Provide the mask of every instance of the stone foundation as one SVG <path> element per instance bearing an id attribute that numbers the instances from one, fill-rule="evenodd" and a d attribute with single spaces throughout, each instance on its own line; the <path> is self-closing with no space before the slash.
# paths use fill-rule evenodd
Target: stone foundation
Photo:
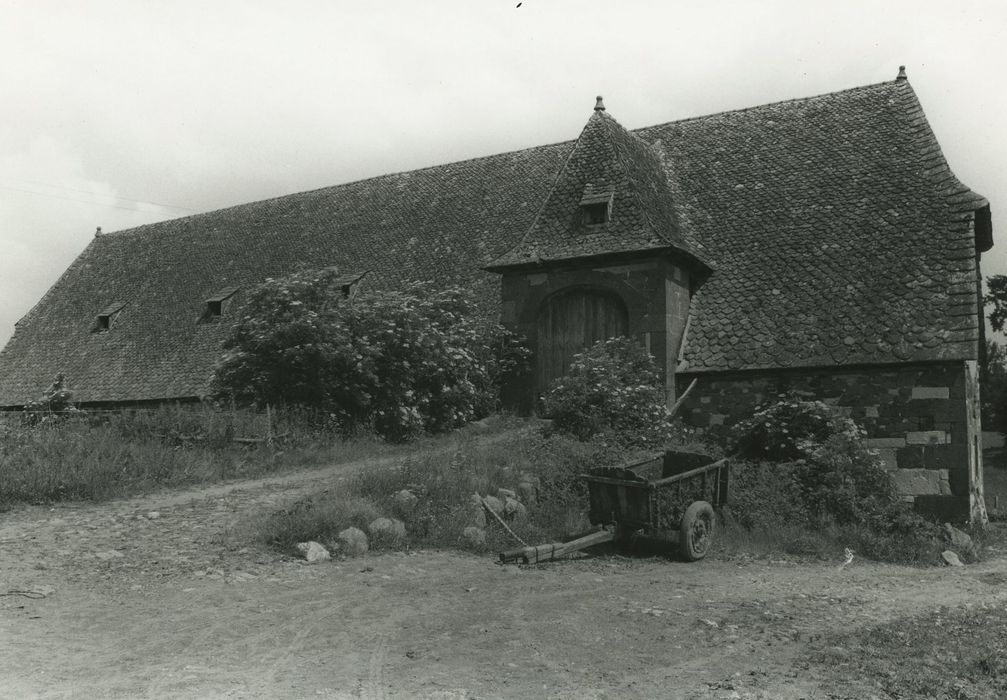
<path id="1" fill-rule="evenodd" d="M 880 454 L 899 492 L 919 505 L 949 501 L 940 508 L 969 511 L 970 480 L 969 471 L 970 449 L 977 428 L 970 419 L 969 404 L 972 392 L 967 391 L 967 374 L 964 362 L 949 362 L 880 367 L 762 371 L 697 375 L 679 374 L 676 378 L 680 392 L 696 377 L 698 383 L 683 405 L 680 414 L 684 422 L 711 436 L 725 435 L 735 423 L 749 416 L 761 405 L 788 394 L 829 403 L 867 429 L 868 445 Z"/>

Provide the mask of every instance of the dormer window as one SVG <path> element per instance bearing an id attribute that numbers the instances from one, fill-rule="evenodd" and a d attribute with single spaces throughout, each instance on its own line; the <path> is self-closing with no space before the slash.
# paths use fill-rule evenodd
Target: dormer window
<path id="1" fill-rule="evenodd" d="M 106 307 L 97 314 L 95 324 L 92 330 L 94 332 L 105 332 L 111 329 L 115 317 L 122 309 L 126 304 L 123 302 L 116 302 Z"/>
<path id="2" fill-rule="evenodd" d="M 221 318 L 225 311 L 226 303 L 239 289 L 239 287 L 225 287 L 212 296 L 205 300 L 205 305 L 203 314 L 200 319 L 200 323 L 211 323 L 216 322 Z"/>
<path id="3" fill-rule="evenodd" d="M 350 299 L 355 295 L 359 287 L 359 283 L 368 272 L 359 273 L 341 276 L 335 280 L 335 285 L 339 288 L 342 299 Z"/>
<path id="4" fill-rule="evenodd" d="M 599 190 L 595 189 L 589 184 L 585 188 L 580 204 L 581 222 L 587 225 L 600 225 L 608 223 L 611 217 L 611 212 L 613 193 L 610 189 Z"/>

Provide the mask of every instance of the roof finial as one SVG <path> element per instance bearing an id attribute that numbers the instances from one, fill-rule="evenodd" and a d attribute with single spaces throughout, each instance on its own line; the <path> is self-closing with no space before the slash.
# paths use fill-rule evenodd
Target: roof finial
<path id="1" fill-rule="evenodd" d="M 102 235 L 102 230 L 101 226 L 99 226 L 96 228 L 95 237 L 98 237 Z"/>
<path id="2" fill-rule="evenodd" d="M 898 74 L 896 80 L 903 80 L 901 81 L 907 80 L 907 76 L 905 68 L 907 68 L 904 65 L 900 65 Z"/>
<path id="3" fill-rule="evenodd" d="M 603 101 L 603 97 L 599 95 L 596 98 L 596 104 L 593 110 L 597 112 L 605 111 L 605 107 Z"/>

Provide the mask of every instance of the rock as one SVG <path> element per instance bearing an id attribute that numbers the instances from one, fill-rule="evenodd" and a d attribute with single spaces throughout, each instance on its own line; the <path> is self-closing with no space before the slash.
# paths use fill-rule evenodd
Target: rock
<path id="1" fill-rule="evenodd" d="M 125 556 L 123 553 L 113 549 L 108 551 L 100 552 L 95 553 L 95 557 L 103 561 L 108 561 L 117 558 L 121 558 Z"/>
<path id="2" fill-rule="evenodd" d="M 324 546 L 317 542 L 313 541 L 299 543 L 296 545 L 298 549 L 309 563 L 314 563 L 328 560 L 332 557 L 329 552 Z"/>
<path id="3" fill-rule="evenodd" d="M 517 498 L 522 501 L 528 503 L 534 503 L 537 501 L 538 487 L 534 482 L 522 480 L 517 486 Z"/>
<path id="4" fill-rule="evenodd" d="M 490 417 L 487 417 L 480 420 L 471 423 L 472 428 L 479 432 L 484 432 L 492 429 L 493 427 Z"/>
<path id="5" fill-rule="evenodd" d="M 949 523 L 945 523 L 943 527 L 946 538 L 951 549 L 960 554 L 972 554 L 974 551 L 974 543 L 970 535 L 954 527 Z"/>
<path id="6" fill-rule="evenodd" d="M 480 546 L 485 544 L 486 540 L 485 529 L 470 526 L 465 529 L 462 534 L 464 540 L 466 540 L 470 545 Z"/>
<path id="7" fill-rule="evenodd" d="M 482 504 L 482 497 L 478 494 L 474 494 L 470 497 L 469 524 L 478 528 L 486 528 L 486 515 L 485 510 Z"/>
<path id="8" fill-rule="evenodd" d="M 404 514 L 410 513 L 415 507 L 419 499 L 413 492 L 407 489 L 403 489 L 394 494 L 393 499 L 397 512 Z"/>
<path id="9" fill-rule="evenodd" d="M 371 537 L 375 539 L 381 538 L 390 541 L 398 541 L 406 538 L 406 531 L 405 524 L 400 520 L 381 517 L 376 519 L 369 524 L 368 529 Z"/>
<path id="10" fill-rule="evenodd" d="M 337 538 L 339 542 L 341 553 L 347 556 L 360 556 L 367 553 L 369 548 L 368 539 L 364 532 L 354 527 L 350 527 L 338 533 Z"/>
<path id="11" fill-rule="evenodd" d="M 160 518 L 160 513 L 157 511 L 151 511 L 146 514 L 147 518 L 151 520 L 155 520 Z"/>
<path id="12" fill-rule="evenodd" d="M 497 492 L 497 497 L 502 500 L 506 502 L 507 498 L 512 499 L 516 498 L 517 494 L 515 491 L 508 489 L 503 488 L 499 488 Z"/>
<path id="13" fill-rule="evenodd" d="M 520 519 L 527 515 L 527 510 L 525 506 L 514 498 L 507 498 L 504 504 L 504 512 L 505 516 L 512 519 L 516 518 Z"/>
<path id="14" fill-rule="evenodd" d="M 945 550 L 941 555 L 945 563 L 949 566 L 956 567 L 960 567 L 964 566 L 958 556 L 955 552 L 949 550 Z"/>
<path id="15" fill-rule="evenodd" d="M 499 498 L 492 496 L 486 496 L 482 501 L 485 505 L 487 507 L 495 513 L 501 516 L 504 512 L 504 503 Z"/>

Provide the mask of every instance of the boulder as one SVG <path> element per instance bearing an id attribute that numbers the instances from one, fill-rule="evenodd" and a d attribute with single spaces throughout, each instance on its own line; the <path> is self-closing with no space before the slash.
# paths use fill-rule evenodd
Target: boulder
<path id="1" fill-rule="evenodd" d="M 529 480 L 523 479 L 518 484 L 516 490 L 518 499 L 526 503 L 535 503 L 538 495 L 538 483 Z"/>
<path id="2" fill-rule="evenodd" d="M 369 524 L 368 529 L 371 537 L 375 539 L 381 538 L 387 541 L 397 541 L 405 538 L 406 534 L 405 524 L 400 520 L 381 517 L 376 519 Z"/>
<path id="3" fill-rule="evenodd" d="M 941 555 L 946 565 L 954 567 L 960 567 L 964 566 L 956 553 L 946 549 Z"/>
<path id="4" fill-rule="evenodd" d="M 354 527 L 350 527 L 338 533 L 337 538 L 341 553 L 346 556 L 360 556 L 367 553 L 369 546 L 368 539 L 365 533 L 359 529 Z"/>
<path id="5" fill-rule="evenodd" d="M 482 497 L 478 494 L 473 494 L 470 498 L 469 515 L 468 520 L 471 525 L 477 528 L 486 528 L 486 514 L 482 502 Z"/>
<path id="6" fill-rule="evenodd" d="M 507 518 L 512 519 L 518 518 L 516 519 L 524 518 L 527 514 L 527 510 L 525 506 L 514 498 L 507 498 L 504 504 L 504 513 Z"/>
<path id="7" fill-rule="evenodd" d="M 498 515 L 503 515 L 504 511 L 504 503 L 499 498 L 492 496 L 487 496 L 481 500 L 484 505 Z"/>
<path id="8" fill-rule="evenodd" d="M 313 541 L 299 543 L 296 545 L 298 549 L 309 563 L 314 563 L 328 560 L 332 557 L 329 552 L 324 546 L 317 542 Z"/>
<path id="9" fill-rule="evenodd" d="M 959 554 L 971 555 L 974 551 L 974 543 L 969 534 L 954 527 L 949 523 L 944 523 L 944 532 L 950 548 Z"/>
<path id="10" fill-rule="evenodd" d="M 463 538 L 468 544 L 476 546 L 484 545 L 486 541 L 485 529 L 470 526 L 470 527 L 465 528 L 462 534 Z"/>
<path id="11" fill-rule="evenodd" d="M 512 499 L 516 498 L 517 494 L 514 490 L 507 489 L 503 488 L 498 488 L 497 495 L 498 498 L 506 502 L 508 498 Z"/>
<path id="12" fill-rule="evenodd" d="M 396 511 L 402 514 L 410 513 L 415 507 L 418 501 L 418 497 L 411 491 L 407 489 L 403 489 L 394 494 L 393 499 Z"/>

